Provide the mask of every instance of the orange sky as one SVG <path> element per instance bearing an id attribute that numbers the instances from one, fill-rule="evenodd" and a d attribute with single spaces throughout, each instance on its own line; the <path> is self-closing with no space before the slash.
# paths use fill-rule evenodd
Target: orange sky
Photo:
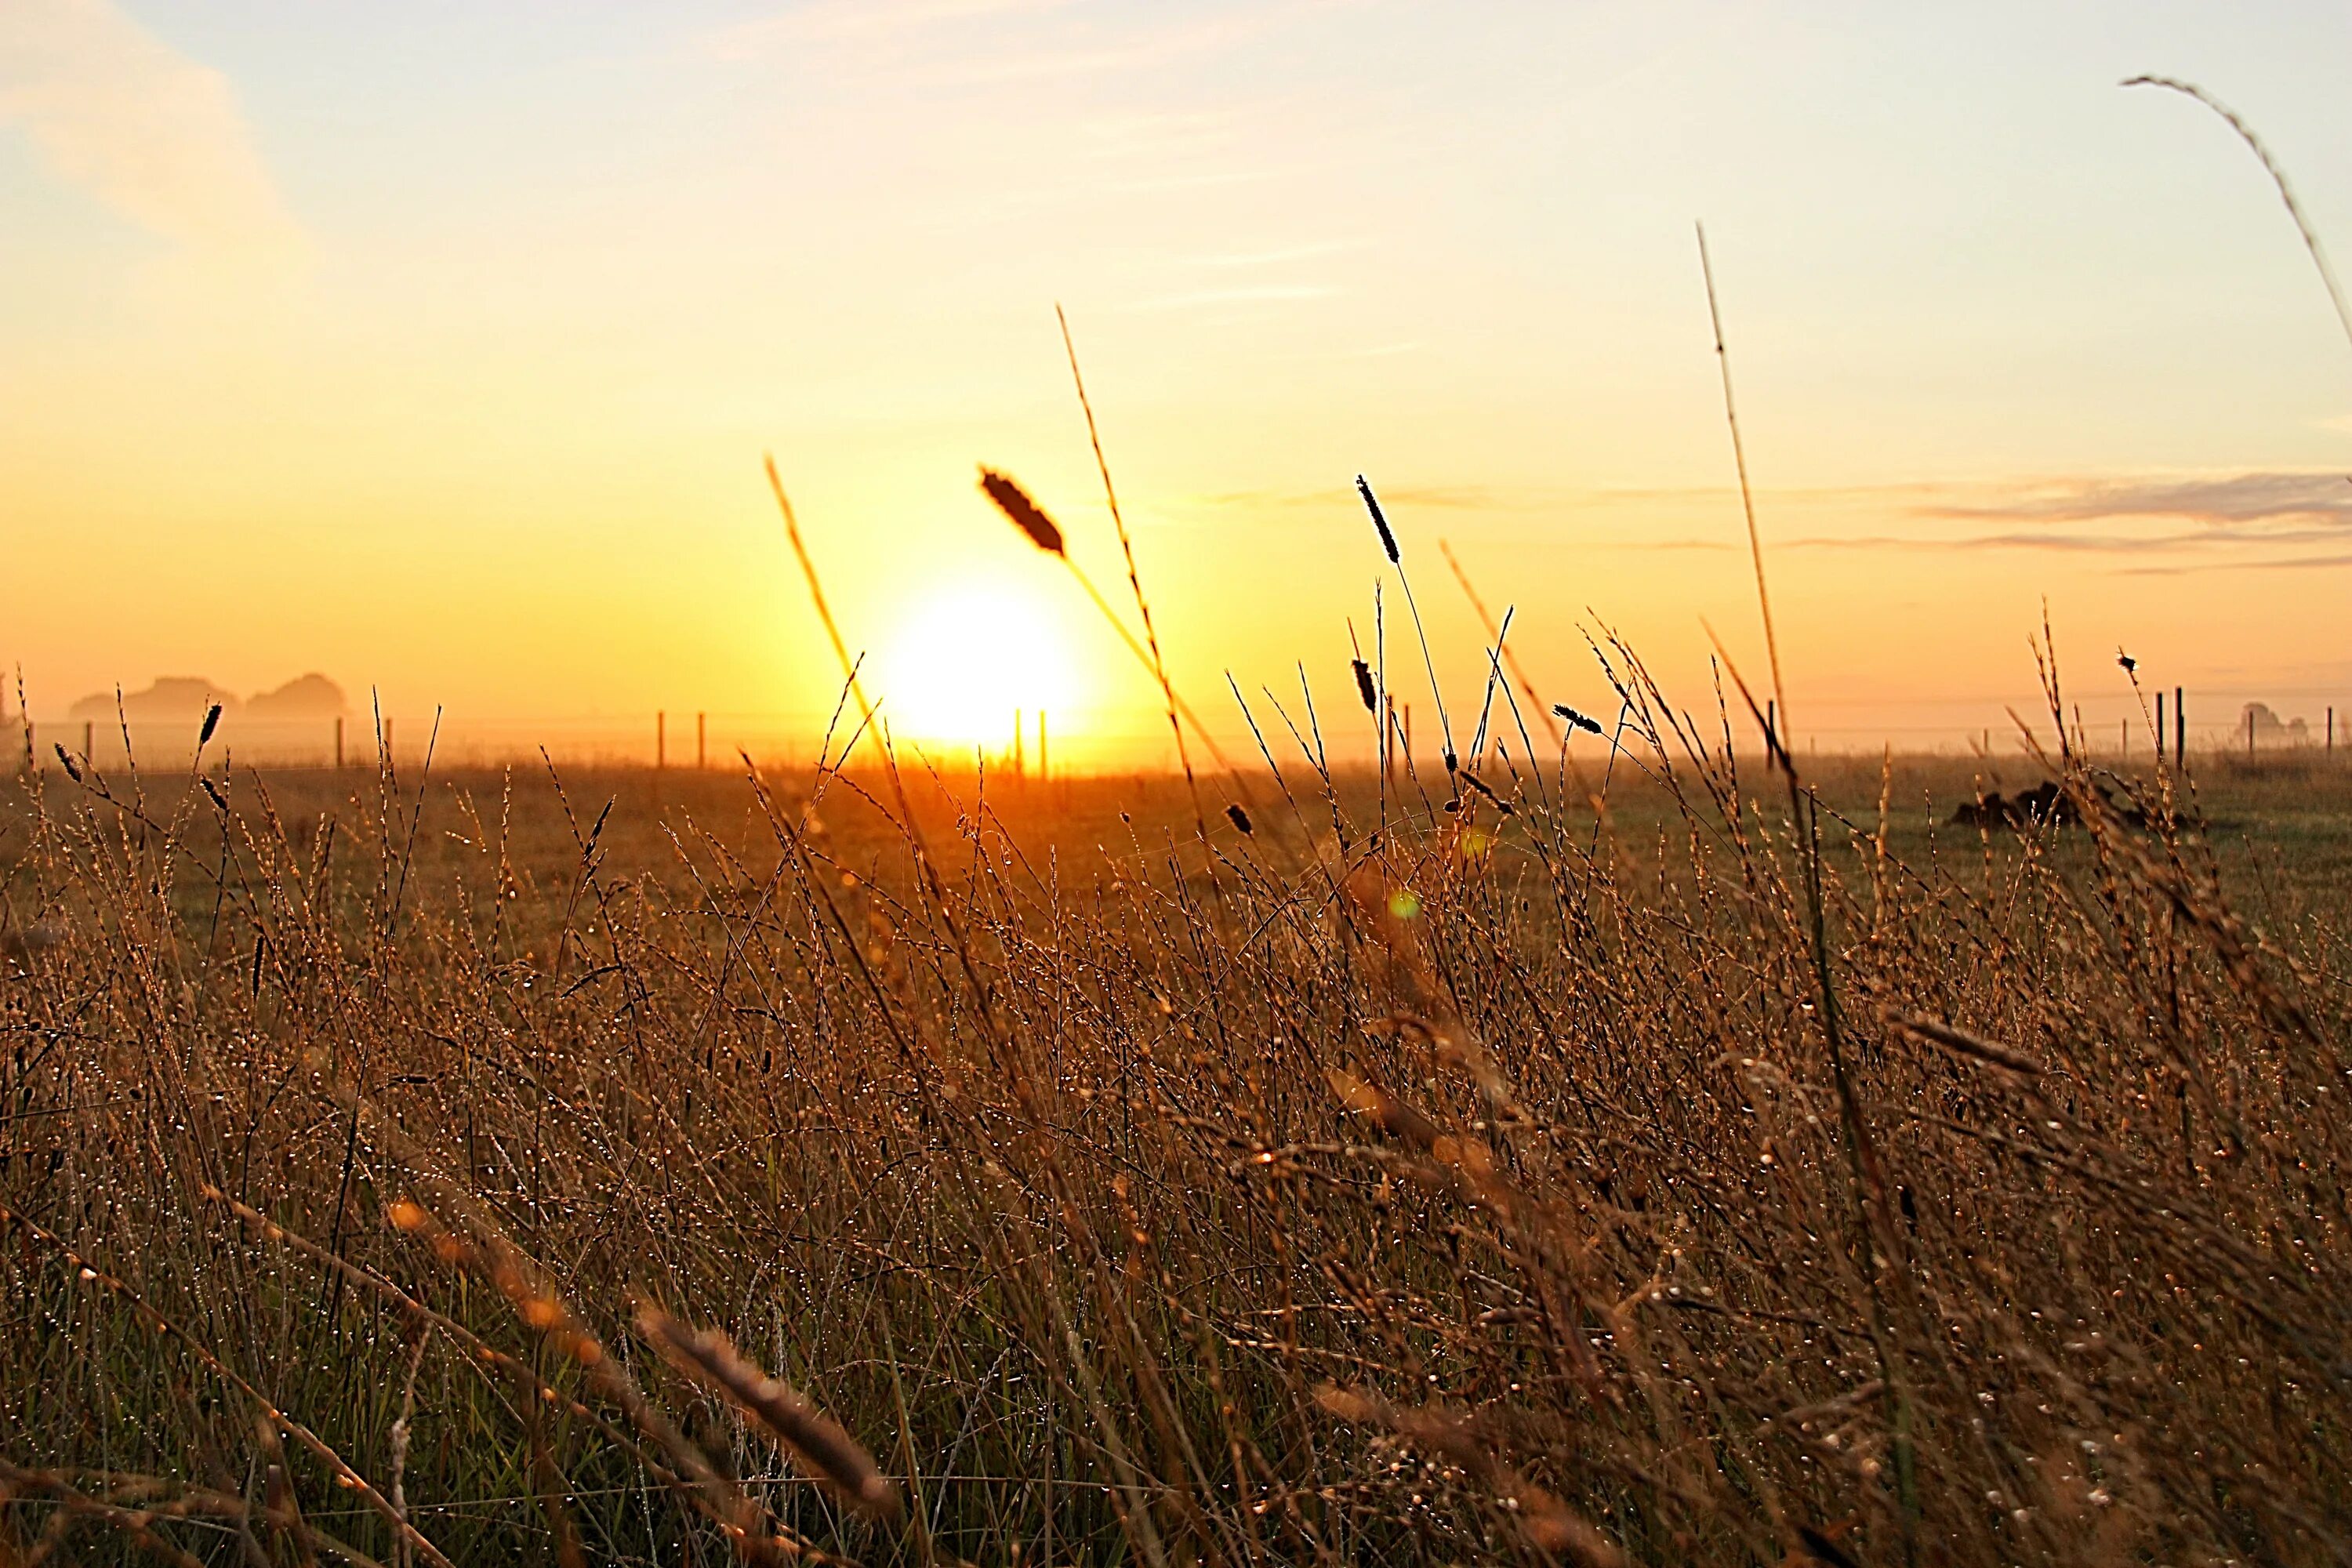
<path id="1" fill-rule="evenodd" d="M 2313 718 L 2352 689 L 2342 605 L 2352 570 L 2352 352 L 2262 169 L 2215 118 L 2179 98 L 2114 85 L 2142 69 L 2198 78 L 2263 129 L 2326 237 L 2352 233 L 2340 8 L 1982 5 L 1937 17 L 1852 6 L 1059 3 L 1036 0 L 420 6 L 21 0 L 0 14 L 0 650 L 44 715 L 96 689 L 194 672 L 246 693 L 316 668 L 421 725 L 439 704 L 458 733 L 646 736 L 656 708 L 776 728 L 814 724 L 838 686 L 759 471 L 775 452 L 845 627 L 905 721 L 946 744 L 1044 700 L 1069 761 L 1160 757 L 1151 689 L 1067 579 L 986 509 L 975 465 L 1013 472 L 1060 518 L 1082 566 L 1126 608 L 1125 578 L 1053 320 L 1067 305 L 1174 674 L 1230 742 L 1246 737 L 1225 682 L 1293 701 L 1302 660 L 1337 746 L 1362 742 L 1344 662 L 1385 565 L 1349 485 L 1368 472 L 1394 518 L 1453 704 L 1475 710 L 1486 655 L 1436 545 L 1450 541 L 1551 700 L 1612 709 L 1585 637 L 1621 630 L 1685 703 L 1708 703 L 1705 619 L 1759 679 L 1760 639 L 1690 222 L 1708 221 L 1798 725 L 1830 745 L 1951 742 L 2029 696 L 2044 598 L 2085 714 L 2112 733 L 2120 643 L 2220 722 L 2249 696 Z"/>

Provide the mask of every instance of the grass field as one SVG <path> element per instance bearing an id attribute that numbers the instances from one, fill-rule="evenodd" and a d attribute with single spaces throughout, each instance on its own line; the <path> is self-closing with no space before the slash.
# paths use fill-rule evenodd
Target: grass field
<path id="1" fill-rule="evenodd" d="M 1622 756 L 1580 738 L 1571 764 L 1484 767 L 1486 792 L 1316 770 L 1296 749 L 1238 781 L 1060 782 L 665 773 L 45 774 L 0 786 L 0 1562 L 873 1562 L 2324 1563 L 2352 1557 L 2352 1240 L 2344 1118 L 2352 773 L 2307 758 L 2116 779 L 2066 760 L 1809 762 L 1802 781 L 1638 727 Z M 2056 774 L 2087 825 L 1956 826 L 1956 805 Z"/>

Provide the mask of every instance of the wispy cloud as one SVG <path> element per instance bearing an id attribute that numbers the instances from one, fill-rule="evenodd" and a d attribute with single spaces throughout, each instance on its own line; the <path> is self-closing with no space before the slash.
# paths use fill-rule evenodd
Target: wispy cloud
<path id="1" fill-rule="evenodd" d="M 2217 476 L 2159 475 L 1801 488 L 1759 491 L 1768 549 L 1809 552 L 1888 552 L 1926 554 L 2014 551 L 2112 559 L 2117 572 L 2155 574 L 2222 569 L 2319 568 L 2352 564 L 2352 554 L 2277 554 L 2278 551 L 2352 544 L 2352 479 L 2328 472 L 2271 471 Z M 1522 526 L 1531 513 L 1561 519 L 1655 518 L 1661 506 L 1686 519 L 1690 507 L 1733 503 L 1729 489 L 1652 487 L 1611 489 L 1439 483 L 1381 490 L 1392 506 L 1485 514 Z M 1349 508 L 1354 500 L 1343 486 L 1326 489 L 1242 491 L 1199 498 L 1204 508 L 1254 510 Z M 1610 530 L 1608 537 L 1578 536 L 1588 546 L 1662 551 L 1729 549 L 1734 540 Z M 1824 529 L 1830 519 L 1872 520 L 1878 525 L 1846 532 Z M 1995 531 L 1956 531 L 1948 525 L 1963 521 L 2004 523 Z"/>
<path id="2" fill-rule="evenodd" d="M 2338 472 L 2255 472 L 2234 475 L 2073 479 L 2014 488 L 2011 493 L 1972 500 L 1954 500 L 1915 508 L 1923 516 L 2060 523 L 2105 522 L 2153 519 L 2190 522 L 2206 532 L 2227 533 L 2285 523 L 2322 523 L 2332 529 L 2352 528 L 2352 479 Z"/>
<path id="3" fill-rule="evenodd" d="M 2330 555 L 2154 564 L 2138 565 L 2121 569 L 2121 574 L 2128 575 L 2174 575 L 2206 573 L 2216 570 L 2311 570 L 2352 566 L 2352 554 L 2339 553 Z"/>
<path id="4" fill-rule="evenodd" d="M 299 249 L 302 238 L 255 148 L 231 85 L 221 73 L 180 55 L 107 0 L 7 0 L 0 8 L 0 123 L 18 126 L 57 174 L 144 228 L 194 249 L 245 257 L 283 257 Z"/>

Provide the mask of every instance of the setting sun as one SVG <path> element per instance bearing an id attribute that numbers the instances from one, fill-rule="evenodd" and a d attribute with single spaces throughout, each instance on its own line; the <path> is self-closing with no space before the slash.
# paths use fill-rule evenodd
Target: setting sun
<path id="1" fill-rule="evenodd" d="M 1057 607 L 1046 595 L 1014 580 L 994 577 L 968 577 L 941 584 L 915 600 L 878 660 L 874 688 L 882 717 L 897 738 L 920 742 L 977 744 L 994 750 L 1012 745 L 1016 712 L 1034 743 L 1039 712 L 1047 711 L 1054 733 L 1076 734 L 1080 728 L 1076 706 L 1087 697 L 1079 664 Z"/>

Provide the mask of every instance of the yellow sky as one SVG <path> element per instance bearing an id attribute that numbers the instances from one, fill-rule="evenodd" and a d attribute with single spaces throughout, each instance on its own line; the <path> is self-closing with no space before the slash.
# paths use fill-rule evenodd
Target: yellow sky
<path id="1" fill-rule="evenodd" d="M 1067 305 L 1175 677 L 1229 741 L 1245 737 L 1225 681 L 1292 702 L 1303 661 L 1337 746 L 1361 742 L 1344 662 L 1384 567 L 1349 483 L 1363 470 L 1388 501 L 1453 704 L 1475 710 L 1486 656 L 1436 544 L 1450 540 L 1551 700 L 1611 708 L 1585 637 L 1620 630 L 1685 704 L 1708 704 L 1706 621 L 1757 677 L 1761 645 L 1690 223 L 1709 223 L 1798 723 L 1834 745 L 1955 738 L 2029 694 L 2044 598 L 2085 711 L 2112 731 L 2120 643 L 2159 680 L 2313 716 L 2352 685 L 2341 626 L 2352 547 L 2352 352 L 2263 171 L 2219 121 L 2183 100 L 2114 85 L 2150 68 L 2200 79 L 2264 129 L 2325 236 L 2352 234 L 2339 9 L 1987 5 L 1935 17 L 1853 6 L 1061 3 L 1034 0 L 425 6 L 18 0 L 0 18 L 0 658 L 23 670 L 37 715 L 116 683 L 201 673 L 245 693 L 316 668 L 395 711 L 508 734 L 643 731 L 656 708 L 813 725 L 838 687 L 759 469 L 775 452 L 847 635 L 914 714 L 951 637 L 984 598 L 1053 652 L 1056 748 L 1071 760 L 1162 754 L 1151 689 L 1071 583 L 986 508 L 975 465 L 1013 472 L 1059 517 L 1081 566 L 1127 608 L 1122 565 L 1053 320 Z M 974 648 L 951 685 L 1011 690 L 1038 658 Z"/>

